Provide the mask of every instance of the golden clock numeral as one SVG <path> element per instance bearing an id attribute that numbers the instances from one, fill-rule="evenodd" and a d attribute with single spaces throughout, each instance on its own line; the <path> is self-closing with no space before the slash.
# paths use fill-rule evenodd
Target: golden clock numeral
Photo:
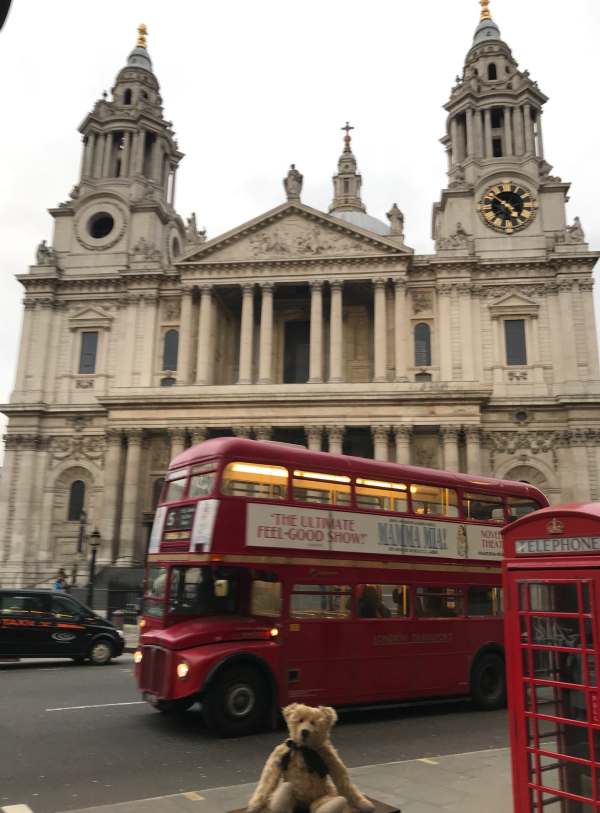
<path id="1" fill-rule="evenodd" d="M 493 197 L 494 195 L 498 195 L 501 191 L 503 191 L 501 187 L 499 186 L 494 186 L 490 191 L 490 197 L 494 198 Z"/>
<path id="2" fill-rule="evenodd" d="M 522 226 L 525 222 L 523 219 L 519 218 L 517 221 L 517 225 L 518 227 Z"/>
<path id="3" fill-rule="evenodd" d="M 500 218 L 499 217 L 494 220 L 494 225 L 497 227 L 501 227 L 504 225 L 504 221 Z"/>
<path id="4" fill-rule="evenodd" d="M 490 211 L 492 208 L 492 204 L 486 204 L 480 207 L 482 211 Z"/>
<path id="5" fill-rule="evenodd" d="M 521 214 L 521 217 L 524 218 L 529 219 L 531 216 L 531 212 L 524 208 Z"/>
<path id="6" fill-rule="evenodd" d="M 490 222 L 492 222 L 496 217 L 495 213 L 493 211 L 489 211 L 484 213 L 485 218 Z"/>
<path id="7" fill-rule="evenodd" d="M 512 225 L 511 224 L 507 224 L 506 227 L 506 232 L 510 234 L 511 232 L 512 234 L 514 230 Z"/>
<path id="8" fill-rule="evenodd" d="M 503 190 L 510 193 L 512 185 L 510 182 L 504 182 L 502 185 Z"/>

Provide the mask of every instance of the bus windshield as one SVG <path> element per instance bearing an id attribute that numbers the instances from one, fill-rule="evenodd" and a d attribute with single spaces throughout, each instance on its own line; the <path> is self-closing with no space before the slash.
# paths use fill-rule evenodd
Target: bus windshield
<path id="1" fill-rule="evenodd" d="M 215 568 L 208 566 L 178 566 L 170 569 L 169 613 L 179 615 L 206 616 L 239 614 L 240 584 L 242 573 L 241 568 Z"/>

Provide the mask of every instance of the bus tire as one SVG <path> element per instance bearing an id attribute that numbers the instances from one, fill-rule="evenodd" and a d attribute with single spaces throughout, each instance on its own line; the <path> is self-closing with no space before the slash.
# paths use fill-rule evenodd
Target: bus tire
<path id="1" fill-rule="evenodd" d="M 204 722 L 211 733 L 224 737 L 244 736 L 255 732 L 264 726 L 269 705 L 267 687 L 265 681 L 258 671 L 252 667 L 239 665 L 230 667 L 217 675 L 205 693 L 202 703 L 202 711 Z"/>
<path id="2" fill-rule="evenodd" d="M 506 706 L 506 680 L 504 659 L 498 654 L 490 652 L 478 656 L 472 668 L 471 675 L 471 696 L 476 707 L 482 710 L 494 710 Z"/>

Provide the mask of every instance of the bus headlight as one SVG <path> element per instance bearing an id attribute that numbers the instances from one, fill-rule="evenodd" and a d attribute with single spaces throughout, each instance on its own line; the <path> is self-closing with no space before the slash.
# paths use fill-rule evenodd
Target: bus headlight
<path id="1" fill-rule="evenodd" d="M 178 678 L 182 679 L 186 678 L 189 672 L 189 664 L 183 661 L 179 663 L 176 668 L 176 671 Z"/>
<path id="2" fill-rule="evenodd" d="M 140 664 L 143 658 L 143 655 L 141 650 L 136 650 L 133 655 L 133 660 L 135 664 Z"/>

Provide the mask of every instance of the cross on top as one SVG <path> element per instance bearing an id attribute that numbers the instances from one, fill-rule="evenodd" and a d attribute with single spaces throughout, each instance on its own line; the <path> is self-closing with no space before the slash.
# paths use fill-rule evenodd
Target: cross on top
<path id="1" fill-rule="evenodd" d="M 341 129 L 346 132 L 346 138 L 349 138 L 349 134 L 351 130 L 355 129 L 353 126 L 349 125 L 349 122 L 346 122 L 345 127 L 344 125 Z"/>

